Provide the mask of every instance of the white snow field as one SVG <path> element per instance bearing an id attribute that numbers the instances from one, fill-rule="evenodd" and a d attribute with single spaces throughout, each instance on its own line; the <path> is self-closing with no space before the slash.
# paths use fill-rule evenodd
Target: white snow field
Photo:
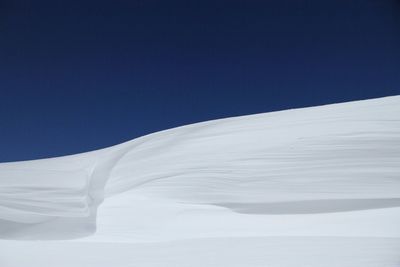
<path id="1" fill-rule="evenodd" d="M 400 96 L 230 118 L 199 123 L 155 133 L 112 147 L 92 152 L 57 158 L 0 164 L 0 267 L 138 267 L 144 266 L 183 267 L 226 266 L 299 267 L 400 267 Z"/>

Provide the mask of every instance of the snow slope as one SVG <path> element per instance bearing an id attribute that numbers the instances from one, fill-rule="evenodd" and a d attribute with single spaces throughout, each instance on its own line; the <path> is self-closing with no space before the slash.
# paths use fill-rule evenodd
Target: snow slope
<path id="1" fill-rule="evenodd" d="M 106 149 L 64 157 L 41 160 L 0 164 L 0 267 L 47 266 L 274 266 L 400 267 L 400 96 L 370 100 L 238 117 L 204 122 L 155 133 Z"/>

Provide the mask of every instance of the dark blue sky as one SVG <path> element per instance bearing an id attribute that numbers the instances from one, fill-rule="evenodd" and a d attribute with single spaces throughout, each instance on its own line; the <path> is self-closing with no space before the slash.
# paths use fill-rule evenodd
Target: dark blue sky
<path id="1" fill-rule="evenodd" d="M 0 5 L 0 161 L 13 161 L 71 154 L 105 147 L 156 131 L 205 120 L 291 108 L 400 94 L 400 0 L 281 0 L 277 1 L 235 0 L 192 1 L 138 0 L 114 1 L 1 0 Z"/>

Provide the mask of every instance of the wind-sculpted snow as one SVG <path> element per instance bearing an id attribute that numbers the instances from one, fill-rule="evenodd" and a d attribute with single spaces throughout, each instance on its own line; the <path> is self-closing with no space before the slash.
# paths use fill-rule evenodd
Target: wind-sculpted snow
<path id="1" fill-rule="evenodd" d="M 186 240 L 216 240 L 223 243 L 229 238 L 241 240 L 250 247 L 253 239 L 267 247 L 292 242 L 299 244 L 302 236 L 310 251 L 289 252 L 300 255 L 292 264 L 273 251 L 270 257 L 264 256 L 259 264 L 240 265 L 242 258 L 231 261 L 229 266 L 307 266 L 400 266 L 400 236 L 400 96 L 262 114 L 210 121 L 162 131 L 102 150 L 59 158 L 0 164 L 0 239 L 0 248 L 11 250 L 14 240 L 72 239 L 90 252 L 90 244 L 112 242 L 127 244 L 146 242 L 158 242 L 160 247 L 165 242 L 182 242 Z M 318 245 L 311 246 L 313 240 L 320 241 L 320 255 L 329 255 L 329 240 L 334 240 L 334 244 L 345 242 L 346 252 L 362 253 L 355 248 L 364 246 L 366 261 L 337 260 L 337 265 L 318 262 Z M 205 266 L 172 261 L 160 265 L 144 260 L 134 266 Z M 126 266 L 121 263 L 102 261 L 98 260 L 83 261 L 82 266 Z M 0 266 L 3 259 L 13 267 L 18 264 L 0 253 Z M 202 243 L 195 243 L 194 248 L 204 252 Z M 225 243 L 224 252 L 229 254 L 229 242 Z M 63 240 L 54 247 L 63 248 Z M 316 256 L 316 261 L 309 260 L 312 255 Z M 80 266 L 78 262 L 68 266 Z M 95 250 L 104 250 L 96 245 Z M 45 247 L 47 243 L 38 242 Z"/>

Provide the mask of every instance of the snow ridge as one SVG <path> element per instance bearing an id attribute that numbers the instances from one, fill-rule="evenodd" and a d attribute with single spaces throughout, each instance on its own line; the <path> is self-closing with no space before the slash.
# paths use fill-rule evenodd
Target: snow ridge
<path id="1" fill-rule="evenodd" d="M 103 218 L 109 218 L 107 204 L 130 200 L 148 204 L 151 212 L 163 215 L 164 223 L 151 223 L 152 231 L 166 227 L 173 230 L 176 226 L 168 225 L 167 221 L 176 222 L 177 214 L 185 214 L 195 210 L 196 216 L 207 214 L 222 215 L 244 222 L 243 227 L 233 224 L 222 230 L 210 219 L 196 235 L 190 227 L 194 225 L 189 216 L 184 216 L 186 229 L 179 235 L 158 234 L 158 239 L 169 240 L 188 238 L 240 235 L 248 236 L 271 235 L 268 229 L 256 226 L 265 218 L 269 218 L 270 228 L 280 235 L 353 236 L 354 231 L 342 228 L 336 229 L 333 225 L 306 230 L 292 229 L 293 225 L 301 226 L 303 221 L 316 224 L 321 220 L 347 220 L 350 229 L 356 229 L 357 236 L 374 237 L 400 237 L 400 228 L 393 225 L 400 222 L 400 96 L 369 100 L 215 120 L 176 128 L 152 134 L 112 147 L 96 151 L 64 157 L 22 162 L 0 164 L 0 239 L 54 239 L 58 240 L 79 238 L 91 236 L 94 240 L 112 236 L 102 225 Z M 283 227 L 274 225 L 275 215 L 293 215 L 307 216 Z M 381 222 L 378 228 L 363 224 L 359 217 L 372 218 L 378 215 L 388 220 Z M 133 203 L 128 211 L 140 217 L 143 211 Z M 144 231 L 145 236 L 131 235 L 132 239 L 154 240 L 152 236 Z"/>

